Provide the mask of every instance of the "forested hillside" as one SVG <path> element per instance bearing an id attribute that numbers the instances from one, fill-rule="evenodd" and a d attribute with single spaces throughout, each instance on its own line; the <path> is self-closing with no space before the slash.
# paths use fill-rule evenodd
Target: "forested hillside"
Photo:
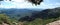
<path id="1" fill-rule="evenodd" d="M 7 23 L 5 24 L 14 25 L 22 25 L 20 24 L 27 25 L 45 25 L 51 22 L 58 20 L 60 20 L 60 14 L 59 10 L 60 12 L 60 7 L 56 7 L 58 8 L 51 9 L 47 9 L 39 11 L 32 10 L 20 9 L 6 9 L 8 10 L 4 9 L 0 9 L 0 24 Z M 25 16 L 24 17 L 24 15 L 25 15 Z"/>
<path id="2" fill-rule="evenodd" d="M 0 12 L 0 14 L 5 14 L 9 16 L 10 18 L 14 18 L 18 19 L 22 17 L 29 16 L 31 16 L 33 12 L 38 12 L 38 10 L 39 9 L 2 9 L 1 7 Z M 42 9 L 39 10 L 40 12 L 41 10 Z"/>
<path id="3" fill-rule="evenodd" d="M 23 21 L 27 21 L 29 22 L 25 25 L 45 25 L 51 22 L 58 20 L 60 20 L 60 14 L 59 10 L 60 12 L 60 7 L 56 7 L 58 8 L 50 9 L 43 10 L 37 13 L 33 13 L 31 17 L 27 16 L 19 19 L 19 21 L 25 22 Z"/>

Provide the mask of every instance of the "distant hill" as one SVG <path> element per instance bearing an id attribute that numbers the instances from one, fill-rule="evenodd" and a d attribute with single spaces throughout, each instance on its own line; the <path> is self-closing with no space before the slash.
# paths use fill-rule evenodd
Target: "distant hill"
<path id="1" fill-rule="evenodd" d="M 20 19 L 21 22 L 21 20 L 24 21 L 31 21 L 37 19 L 35 18 L 46 19 L 58 18 L 60 15 L 60 7 L 56 7 L 58 8 L 48 9 L 47 9 L 37 12 L 39 13 L 33 13 L 31 17 L 27 16 Z"/>
<path id="2" fill-rule="evenodd" d="M 25 25 L 44 25 L 49 23 L 60 19 L 60 7 L 56 7 L 58 8 L 48 9 L 42 9 L 44 10 L 40 9 L 0 9 L 0 14 L 5 14 L 4 16 L 6 15 L 9 16 L 12 20 L 19 19 L 15 21 L 18 22 L 20 24 L 19 22 L 24 22 Z M 3 16 L 3 15 L 0 16 L 0 17 Z M 14 18 L 16 19 L 13 19 Z M 25 21 L 26 21 L 26 22 L 25 23 Z M 28 21 L 28 22 L 27 23 L 27 21 Z M 13 22 L 13 24 L 14 24 L 14 23 Z"/>
<path id="3" fill-rule="evenodd" d="M 11 17 L 11 18 L 15 18 L 18 19 L 22 17 L 29 16 L 31 16 L 33 12 L 38 12 L 38 10 L 38 9 L 18 9 L 14 8 L 16 9 L 0 9 L 0 14 L 5 14 Z M 40 12 L 42 9 L 39 10 Z"/>
<path id="4" fill-rule="evenodd" d="M 60 16 L 60 7 L 56 7 L 58 8 L 48 9 L 44 10 L 37 14 L 41 17 L 41 18 L 46 19 L 50 18 L 48 19 L 55 18 L 56 18 Z"/>
<path id="5" fill-rule="evenodd" d="M 34 15 L 31 16 L 33 17 L 45 19 L 52 18 L 56 18 L 60 16 L 60 7 L 56 7 L 58 8 L 48 9 L 46 9 L 34 14 Z"/>

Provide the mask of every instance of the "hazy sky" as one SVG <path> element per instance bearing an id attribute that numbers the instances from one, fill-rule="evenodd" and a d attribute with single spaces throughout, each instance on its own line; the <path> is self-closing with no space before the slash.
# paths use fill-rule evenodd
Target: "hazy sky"
<path id="1" fill-rule="evenodd" d="M 12 2 L 8 1 L 2 1 L 1 4 L 3 5 L 0 5 L 0 8 L 39 8 L 37 9 L 41 8 L 45 8 L 43 9 L 49 8 L 60 7 L 60 0 L 43 0 L 45 1 L 41 3 L 41 5 L 36 6 L 31 4 L 31 3 L 28 2 L 24 0 L 12 0 Z"/>

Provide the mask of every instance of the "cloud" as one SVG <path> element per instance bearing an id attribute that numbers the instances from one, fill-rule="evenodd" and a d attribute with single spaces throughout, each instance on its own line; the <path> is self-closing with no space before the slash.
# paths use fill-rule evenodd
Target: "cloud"
<path id="1" fill-rule="evenodd" d="M 60 7 L 60 3 L 53 3 L 55 4 L 51 3 L 47 4 L 45 3 L 41 3 L 41 5 L 36 7 L 39 8 L 45 8 L 45 9 L 47 8 L 51 8 Z"/>
<path id="2" fill-rule="evenodd" d="M 23 1 L 22 0 L 12 0 L 13 2 L 10 2 L 10 1 L 1 2 L 2 3 L 2 5 L 0 5 L 0 8 L 34 8 L 35 9 L 35 8 L 38 8 L 39 9 L 39 8 L 47 9 L 48 8 L 60 7 L 60 3 L 57 2 L 56 3 L 49 3 L 48 1 L 50 0 L 48 0 L 48 1 L 47 0 L 41 3 L 40 5 L 36 6 L 34 4 L 32 5 L 33 4 L 26 1 L 26 2 L 23 0 Z M 46 2 L 47 1 L 47 2 Z"/>

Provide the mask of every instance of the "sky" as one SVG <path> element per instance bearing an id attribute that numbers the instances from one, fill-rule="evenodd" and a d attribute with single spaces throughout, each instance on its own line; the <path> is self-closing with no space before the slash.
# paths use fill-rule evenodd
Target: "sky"
<path id="1" fill-rule="evenodd" d="M 28 8 L 32 9 L 30 8 L 36 9 L 34 8 L 40 9 L 41 8 L 45 9 L 49 8 L 52 9 L 50 8 L 60 7 L 60 0 L 44 0 L 41 4 L 36 6 L 33 4 L 25 0 L 14 0 L 10 1 L 6 0 L 8 1 L 5 0 L 0 2 L 1 3 L 0 8 L 20 8 L 18 9 L 23 8 Z"/>

